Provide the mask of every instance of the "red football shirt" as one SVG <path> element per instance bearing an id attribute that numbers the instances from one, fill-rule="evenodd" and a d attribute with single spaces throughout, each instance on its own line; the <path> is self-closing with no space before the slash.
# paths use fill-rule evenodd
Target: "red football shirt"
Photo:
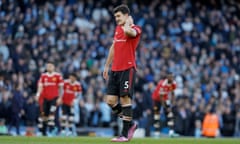
<path id="1" fill-rule="evenodd" d="M 63 100 L 62 98 L 63 104 L 65 104 L 71 106 L 72 103 L 76 95 L 76 93 L 81 92 L 82 92 L 82 88 L 80 83 L 78 82 L 71 83 L 70 80 L 65 80 L 64 83 L 64 91 Z"/>
<path id="2" fill-rule="evenodd" d="M 136 30 L 137 34 L 136 37 L 130 37 L 125 34 L 122 27 L 121 26 L 117 26 L 115 30 L 114 39 L 114 53 L 112 65 L 112 71 L 120 71 L 125 70 L 129 68 L 134 67 L 136 68 L 135 56 L 135 52 L 140 39 L 141 32 L 141 28 L 139 26 L 135 25 L 131 27 Z"/>
<path id="3" fill-rule="evenodd" d="M 63 85 L 63 79 L 61 74 L 56 72 L 55 72 L 51 74 L 47 73 L 43 73 L 41 76 L 39 80 L 39 84 L 43 86 L 43 89 L 41 95 L 42 95 L 44 99 L 51 100 L 59 96 L 59 86 Z"/>
<path id="4" fill-rule="evenodd" d="M 176 84 L 175 80 L 172 84 L 168 84 L 167 79 L 163 79 L 165 80 L 160 80 L 157 86 L 152 95 L 152 99 L 156 101 L 161 101 L 160 96 L 160 94 L 163 95 L 163 100 L 167 100 L 168 98 L 168 94 L 176 89 Z"/>

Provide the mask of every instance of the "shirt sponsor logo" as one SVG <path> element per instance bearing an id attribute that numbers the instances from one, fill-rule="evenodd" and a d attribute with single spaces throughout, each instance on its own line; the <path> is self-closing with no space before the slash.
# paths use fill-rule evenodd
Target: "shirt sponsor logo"
<path id="1" fill-rule="evenodd" d="M 56 83 L 46 82 L 45 81 L 44 86 L 52 86 L 56 85 Z"/>
<path id="2" fill-rule="evenodd" d="M 126 39 L 115 39 L 115 42 L 126 42 L 128 40 Z"/>
<path id="3" fill-rule="evenodd" d="M 70 94 L 74 94 L 75 92 L 69 89 L 68 89 L 66 90 L 65 91 L 65 92 Z"/>

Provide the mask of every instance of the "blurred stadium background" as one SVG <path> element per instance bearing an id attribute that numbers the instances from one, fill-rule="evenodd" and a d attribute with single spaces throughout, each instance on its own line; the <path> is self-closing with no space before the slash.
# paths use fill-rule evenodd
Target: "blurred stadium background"
<path id="1" fill-rule="evenodd" d="M 114 123 L 116 118 L 111 116 L 111 110 L 103 101 L 106 83 L 103 79 L 102 74 L 105 60 L 111 43 L 115 25 L 111 10 L 116 6 L 124 2 L 130 7 L 135 23 L 141 26 L 143 30 L 141 41 L 138 48 L 137 57 L 138 70 L 137 75 L 137 82 L 135 87 L 134 112 L 134 120 L 138 121 L 140 128 L 137 132 L 136 137 L 145 137 L 152 136 L 151 114 L 152 110 L 151 101 L 151 94 L 156 84 L 165 72 L 169 70 L 173 71 L 178 85 L 174 102 L 175 114 L 175 131 L 183 136 L 201 137 L 201 125 L 205 115 L 212 109 L 219 117 L 219 137 L 240 137 L 240 5 L 239 1 L 229 0 L 210 0 L 206 1 L 192 0 L 150 0 L 146 1 L 136 0 L 126 0 L 122 1 L 112 0 L 47 0 L 0 0 L 0 133 L 4 135 L 26 135 L 29 120 L 36 122 L 38 115 L 38 105 L 33 98 L 36 93 L 37 81 L 40 75 L 45 69 L 45 60 L 51 60 L 57 62 L 57 71 L 61 72 L 65 77 L 72 72 L 76 72 L 83 87 L 83 95 L 75 105 L 76 131 L 78 135 L 114 136 L 118 131 L 118 123 Z M 163 135 L 169 130 L 164 126 L 161 131 Z M 18 134 L 14 125 L 20 125 L 20 131 Z M 37 132 L 36 124 L 34 128 Z"/>

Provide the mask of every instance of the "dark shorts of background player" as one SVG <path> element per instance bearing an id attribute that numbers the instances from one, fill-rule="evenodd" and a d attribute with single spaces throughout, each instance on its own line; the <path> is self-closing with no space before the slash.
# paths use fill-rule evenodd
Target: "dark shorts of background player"
<path id="1" fill-rule="evenodd" d="M 56 106 L 56 102 L 58 97 L 57 97 L 51 100 L 44 99 L 43 102 L 43 112 L 44 116 L 46 116 L 51 115 L 49 114 L 53 112 L 50 111 L 52 106 Z"/>
<path id="2" fill-rule="evenodd" d="M 134 67 L 133 67 L 123 71 L 111 71 L 109 76 L 109 80 L 107 86 L 107 95 L 125 96 L 127 95 L 131 98 L 132 98 L 134 90 L 134 86 L 135 82 L 136 71 Z"/>
<path id="3" fill-rule="evenodd" d="M 62 110 L 62 113 L 65 115 L 71 115 L 71 108 L 73 107 L 65 104 L 62 104 L 62 108 L 61 106 Z"/>

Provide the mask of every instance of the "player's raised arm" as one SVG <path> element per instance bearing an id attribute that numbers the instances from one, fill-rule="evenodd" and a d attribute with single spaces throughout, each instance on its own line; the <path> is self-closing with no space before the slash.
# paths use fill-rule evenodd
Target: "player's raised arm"
<path id="1" fill-rule="evenodd" d="M 133 20 L 132 16 L 129 16 L 126 21 L 123 27 L 124 33 L 129 36 L 132 37 L 136 37 L 137 35 L 137 30 L 131 27 L 135 24 L 133 24 Z"/>

